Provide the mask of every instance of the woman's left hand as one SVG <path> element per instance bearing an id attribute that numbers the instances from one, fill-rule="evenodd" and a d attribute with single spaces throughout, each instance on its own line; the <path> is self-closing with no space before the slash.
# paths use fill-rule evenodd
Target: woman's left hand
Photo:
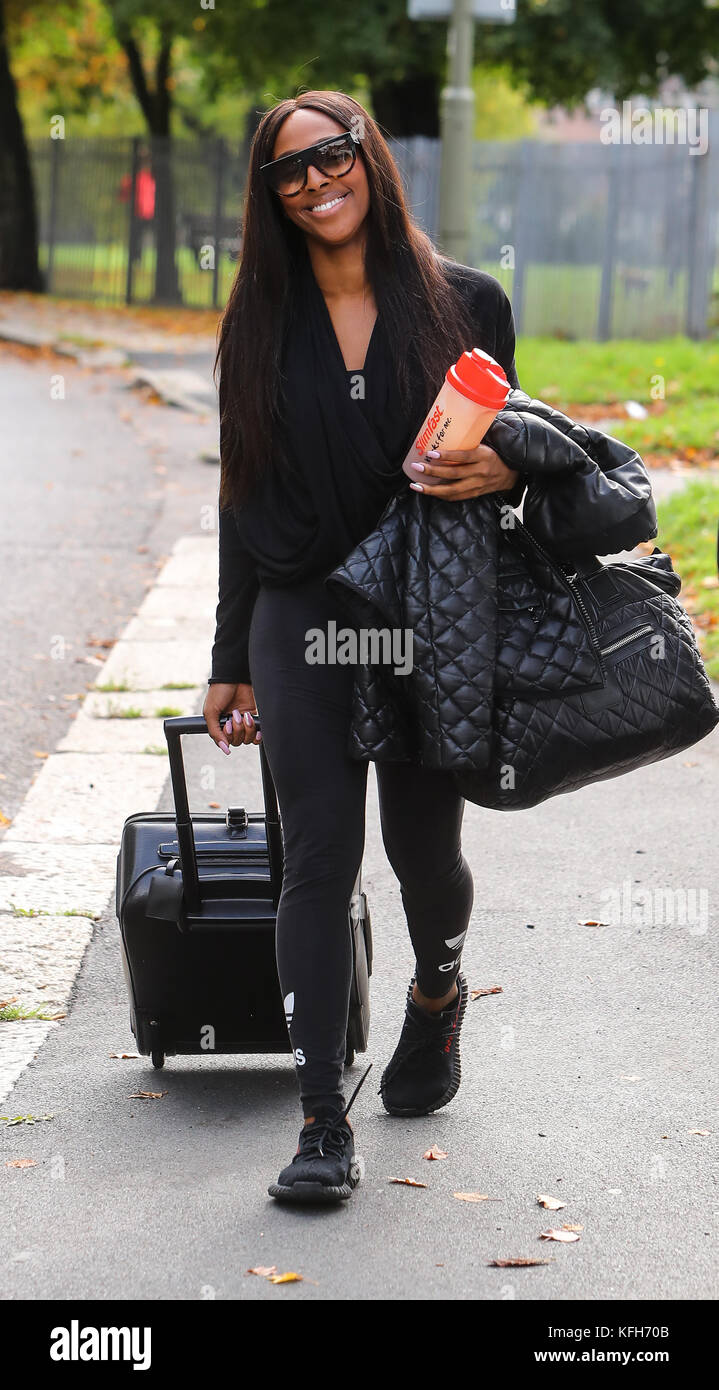
<path id="1" fill-rule="evenodd" d="M 481 443 L 473 449 L 429 451 L 419 467 L 414 463 L 409 467 L 418 480 L 410 486 L 429 494 L 452 500 L 461 500 L 498 491 L 510 491 L 519 479 L 519 473 L 506 466 L 498 454 L 490 447 Z"/>

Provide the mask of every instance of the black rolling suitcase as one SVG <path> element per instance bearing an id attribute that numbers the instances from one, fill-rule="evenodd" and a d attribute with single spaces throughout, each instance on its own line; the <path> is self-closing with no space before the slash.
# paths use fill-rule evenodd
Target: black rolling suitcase
<path id="1" fill-rule="evenodd" d="M 181 742 L 182 734 L 208 734 L 203 716 L 165 718 L 175 812 L 135 813 L 125 821 L 117 860 L 116 909 L 121 932 L 123 968 L 130 1000 L 130 1024 L 140 1052 L 161 1068 L 167 1054 L 268 1053 L 291 1051 L 275 958 L 274 932 L 283 871 L 282 833 L 276 793 L 264 746 L 259 744 L 265 812 L 251 813 L 234 806 L 225 813 L 190 815 Z M 348 907 L 354 962 L 347 1040 L 346 1064 L 351 1064 L 356 1051 L 366 1051 L 369 1026 L 369 980 L 372 962 L 371 923 L 359 871 Z"/>

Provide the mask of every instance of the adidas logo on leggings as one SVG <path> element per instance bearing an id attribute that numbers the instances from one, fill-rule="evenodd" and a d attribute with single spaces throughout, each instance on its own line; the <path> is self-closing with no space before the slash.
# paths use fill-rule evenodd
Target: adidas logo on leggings
<path id="1" fill-rule="evenodd" d="M 457 936 L 445 940 L 445 944 L 450 948 L 454 948 L 458 947 L 465 937 L 467 928 Z M 458 965 L 461 958 L 461 952 L 457 958 L 441 965 L 438 968 L 440 972 L 448 972 L 453 969 Z"/>

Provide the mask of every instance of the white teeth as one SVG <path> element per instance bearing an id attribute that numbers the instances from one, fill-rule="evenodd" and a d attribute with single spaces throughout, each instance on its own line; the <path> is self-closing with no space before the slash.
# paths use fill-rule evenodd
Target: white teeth
<path id="1" fill-rule="evenodd" d="M 312 213 L 321 213 L 335 206 L 342 201 L 348 195 L 341 195 L 341 196 L 325 203 L 316 205 L 308 210 Z"/>

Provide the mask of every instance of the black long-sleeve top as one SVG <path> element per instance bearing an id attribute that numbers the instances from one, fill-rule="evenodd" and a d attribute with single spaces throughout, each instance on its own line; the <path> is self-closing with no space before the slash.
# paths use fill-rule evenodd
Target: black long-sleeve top
<path id="1" fill-rule="evenodd" d="M 390 496 L 409 484 L 403 472 L 400 481 L 387 479 L 387 492 L 378 511 L 374 497 L 374 514 L 356 518 L 357 532 L 353 537 L 336 535 L 336 554 L 331 553 L 334 517 L 326 516 L 325 537 L 319 550 L 306 550 L 306 518 L 299 517 L 290 504 L 280 513 L 282 493 L 260 513 L 263 545 L 262 559 L 252 552 L 252 518 L 241 537 L 232 507 L 219 509 L 219 577 L 216 627 L 209 683 L 251 684 L 248 650 L 250 623 L 260 584 L 287 583 L 288 555 L 295 562 L 291 573 L 295 581 L 321 571 L 325 573 L 345 559 L 350 548 L 371 531 Z M 468 304 L 472 325 L 476 325 L 473 344 L 490 353 L 503 366 L 512 387 L 519 388 L 515 364 L 515 329 L 510 301 L 498 280 L 485 272 L 450 262 L 443 269 Z M 370 419 L 379 436 L 384 436 L 388 450 L 397 449 L 397 422 L 389 419 L 379 375 L 357 404 Z M 385 373 L 390 360 L 385 337 L 378 319 L 378 339 L 372 359 L 373 372 Z M 513 490 L 504 494 L 512 505 L 517 505 L 525 488 L 521 478 Z M 417 420 L 405 422 L 404 435 L 417 427 Z M 220 385 L 220 414 L 224 403 L 222 379 Z M 348 380 L 358 374 L 348 371 Z M 311 503 L 316 512 L 317 497 Z"/>

